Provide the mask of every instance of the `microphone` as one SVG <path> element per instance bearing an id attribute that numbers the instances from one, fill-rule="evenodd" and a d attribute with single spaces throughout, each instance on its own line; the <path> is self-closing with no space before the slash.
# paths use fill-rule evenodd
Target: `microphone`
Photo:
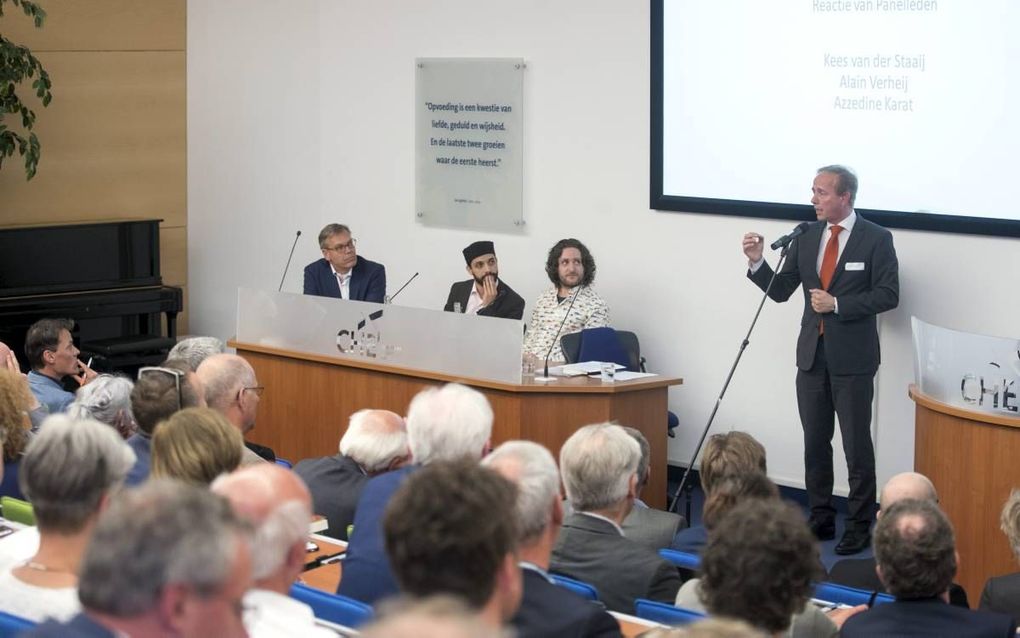
<path id="1" fill-rule="evenodd" d="M 810 225 L 808 222 L 803 222 L 797 225 L 790 233 L 781 237 L 771 244 L 771 249 L 776 250 L 787 246 L 797 237 L 805 233 Z"/>
<path id="2" fill-rule="evenodd" d="M 543 378 L 547 381 L 550 380 L 549 371 L 549 361 L 551 353 L 555 346 L 568 316 L 581 289 L 586 286 L 582 285 L 575 290 L 571 297 L 570 304 L 566 313 L 556 333 L 548 351 L 545 357 L 544 364 Z"/>
<path id="3" fill-rule="evenodd" d="M 393 299 L 395 299 L 397 295 L 413 281 L 419 274 L 419 272 L 415 272 L 397 291 L 395 294 L 389 297 L 389 303 L 392 303 Z"/>
<path id="4" fill-rule="evenodd" d="M 291 261 L 298 239 L 302 235 L 301 230 L 297 230 L 288 259 L 286 263 L 278 290 L 278 292 L 282 291 L 282 287 L 287 273 L 288 272 Z"/>

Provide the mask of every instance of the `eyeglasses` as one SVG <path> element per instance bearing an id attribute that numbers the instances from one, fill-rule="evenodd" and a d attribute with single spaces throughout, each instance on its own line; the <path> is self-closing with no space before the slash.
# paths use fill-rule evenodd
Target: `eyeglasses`
<path id="1" fill-rule="evenodd" d="M 355 250 L 357 242 L 353 237 L 349 242 L 342 244 L 338 244 L 326 249 L 340 253 L 345 252 L 349 250 L 351 251 Z"/>
<path id="2" fill-rule="evenodd" d="M 243 387 L 243 390 L 250 391 L 254 392 L 258 397 L 262 396 L 265 390 L 265 386 L 260 385 L 258 386 Z"/>
<path id="3" fill-rule="evenodd" d="M 181 371 L 169 368 L 154 366 L 152 367 L 141 367 L 138 371 L 138 380 L 141 380 L 144 374 L 151 373 L 157 373 L 168 374 L 174 378 L 178 402 L 178 410 L 183 409 L 183 399 L 181 385 L 181 378 L 185 375 Z"/>

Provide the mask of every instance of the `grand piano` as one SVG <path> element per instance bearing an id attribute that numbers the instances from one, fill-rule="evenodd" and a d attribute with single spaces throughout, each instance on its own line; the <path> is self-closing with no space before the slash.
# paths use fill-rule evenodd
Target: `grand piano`
<path id="1" fill-rule="evenodd" d="M 0 226 L 0 340 L 11 346 L 25 367 L 24 336 L 29 326 L 40 318 L 72 318 L 76 324 L 73 336 L 85 358 L 95 357 L 94 367 L 99 370 L 126 370 L 161 362 L 176 341 L 176 317 L 183 307 L 182 288 L 163 285 L 160 270 L 159 219 L 133 219 L 38 226 Z"/>

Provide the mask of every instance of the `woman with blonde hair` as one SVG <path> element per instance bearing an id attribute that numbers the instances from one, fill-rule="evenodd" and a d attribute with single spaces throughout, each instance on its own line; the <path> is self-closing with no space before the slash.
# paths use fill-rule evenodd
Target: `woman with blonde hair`
<path id="1" fill-rule="evenodd" d="M 0 440 L 3 440 L 3 463 L 6 467 L 0 486 L 0 496 L 9 496 L 25 500 L 18 484 L 18 469 L 22 455 L 28 442 L 31 425 L 28 412 L 32 405 L 33 399 L 24 375 L 12 371 L 5 366 L 0 366 Z"/>
<path id="2" fill-rule="evenodd" d="M 242 458 L 243 439 L 239 431 L 219 412 L 208 408 L 188 408 L 178 412 L 159 425 L 152 437 L 152 467 L 151 476 L 155 478 L 172 478 L 194 484 L 208 486 L 219 474 L 231 472 L 239 466 Z"/>

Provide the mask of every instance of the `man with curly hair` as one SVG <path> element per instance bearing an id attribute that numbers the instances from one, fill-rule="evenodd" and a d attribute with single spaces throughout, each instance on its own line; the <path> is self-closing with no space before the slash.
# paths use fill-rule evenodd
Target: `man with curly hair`
<path id="1" fill-rule="evenodd" d="M 524 341 L 524 353 L 543 360 L 548 356 L 551 361 L 564 361 L 564 355 L 559 343 L 559 337 L 586 329 L 609 326 L 609 310 L 605 301 L 591 288 L 596 272 L 595 260 L 587 247 L 577 239 L 567 238 L 559 241 L 550 249 L 546 264 L 546 273 L 553 285 L 536 300 Z"/>

